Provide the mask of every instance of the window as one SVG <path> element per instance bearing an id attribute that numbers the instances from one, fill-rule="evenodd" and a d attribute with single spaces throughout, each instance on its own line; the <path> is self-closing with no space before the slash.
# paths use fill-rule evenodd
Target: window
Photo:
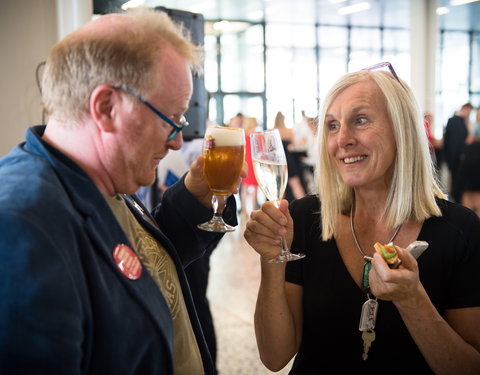
<path id="1" fill-rule="evenodd" d="M 437 104 L 436 113 L 437 120 L 440 126 L 436 126 L 435 136 L 441 137 L 445 126 L 449 118 L 465 103 L 471 100 L 469 90 L 470 72 L 469 68 L 470 60 L 470 38 L 468 32 L 458 31 L 440 31 L 440 37 L 439 50 L 437 56 L 439 60 L 437 64 L 438 68 L 436 81 L 437 91 L 436 100 Z"/>
<path id="2" fill-rule="evenodd" d="M 285 114 L 287 126 L 291 126 L 300 121 L 302 111 L 313 117 L 318 115 L 318 111 L 327 92 L 336 80 L 348 71 L 355 71 L 382 60 L 387 60 L 394 64 L 400 76 L 408 81 L 410 74 L 410 34 L 407 26 L 403 28 L 397 24 L 393 27 L 382 26 L 379 12 L 376 26 L 369 26 L 370 19 L 360 17 L 353 19 L 329 17 L 325 19 L 320 16 L 316 22 L 313 17 L 296 18 L 292 17 L 275 17 L 272 13 L 267 16 L 268 23 L 242 22 L 245 27 L 233 31 L 207 36 L 205 43 L 206 53 L 205 83 L 210 95 L 209 117 L 211 121 L 226 124 L 236 113 L 241 112 L 245 115 L 256 117 L 264 128 L 272 128 L 276 112 L 280 111 Z M 338 24 L 327 24 L 327 22 L 338 22 Z M 356 22 L 355 26 L 349 22 Z"/>

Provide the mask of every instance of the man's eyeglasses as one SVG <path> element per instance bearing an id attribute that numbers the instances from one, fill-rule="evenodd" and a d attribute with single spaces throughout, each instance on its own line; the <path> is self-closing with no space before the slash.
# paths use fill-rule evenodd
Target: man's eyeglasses
<path id="1" fill-rule="evenodd" d="M 189 124 L 184 115 L 182 115 L 179 120 L 178 125 L 160 111 L 157 109 L 147 101 L 145 100 L 138 94 L 128 87 L 123 85 L 118 86 L 112 86 L 116 89 L 122 90 L 128 93 L 145 105 L 151 110 L 165 122 L 173 128 L 167 139 L 167 142 L 171 141 L 178 133 L 182 131 L 184 127 L 189 126 Z"/>
<path id="2" fill-rule="evenodd" d="M 381 62 L 379 63 L 363 69 L 361 70 L 367 70 L 371 71 L 380 69 L 385 68 L 385 67 L 389 69 L 393 77 L 401 84 L 400 80 L 397 75 L 391 63 L 389 62 Z"/>

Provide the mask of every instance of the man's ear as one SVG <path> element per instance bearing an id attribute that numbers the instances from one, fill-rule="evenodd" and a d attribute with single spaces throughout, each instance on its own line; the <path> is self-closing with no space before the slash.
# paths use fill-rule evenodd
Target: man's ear
<path id="1" fill-rule="evenodd" d="M 89 106 L 90 114 L 99 127 L 100 126 L 103 131 L 110 132 L 114 130 L 114 121 L 113 123 L 115 106 L 119 104 L 119 93 L 111 86 L 102 84 L 96 87 L 91 93 L 89 101 Z"/>

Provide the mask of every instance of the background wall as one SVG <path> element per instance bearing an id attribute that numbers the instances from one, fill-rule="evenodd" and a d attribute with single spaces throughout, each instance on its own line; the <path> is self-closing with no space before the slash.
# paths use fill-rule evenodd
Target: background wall
<path id="1" fill-rule="evenodd" d="M 14 146 L 23 140 L 25 131 L 28 126 L 41 123 L 42 119 L 41 100 L 35 77 L 35 71 L 38 64 L 46 59 L 48 51 L 55 42 L 57 37 L 56 14 L 56 0 L 16 0 L 14 1 L 2 1 L 2 9 L 0 13 L 0 40 L 1 60 L 0 79 L 0 156 L 4 155 Z"/>

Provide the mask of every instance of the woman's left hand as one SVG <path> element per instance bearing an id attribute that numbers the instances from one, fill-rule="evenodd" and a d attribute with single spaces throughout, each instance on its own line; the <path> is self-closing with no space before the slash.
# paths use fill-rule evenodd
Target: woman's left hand
<path id="1" fill-rule="evenodd" d="M 391 269 L 383 258 L 379 253 L 375 253 L 372 260 L 372 268 L 369 274 L 369 281 L 372 294 L 380 299 L 392 301 L 396 303 L 408 302 L 411 299 L 415 298 L 421 290 L 422 287 L 419 278 L 418 264 L 414 257 L 405 249 L 395 245 L 397 250 L 398 256 L 401 261 L 401 265 L 395 269 Z"/>

